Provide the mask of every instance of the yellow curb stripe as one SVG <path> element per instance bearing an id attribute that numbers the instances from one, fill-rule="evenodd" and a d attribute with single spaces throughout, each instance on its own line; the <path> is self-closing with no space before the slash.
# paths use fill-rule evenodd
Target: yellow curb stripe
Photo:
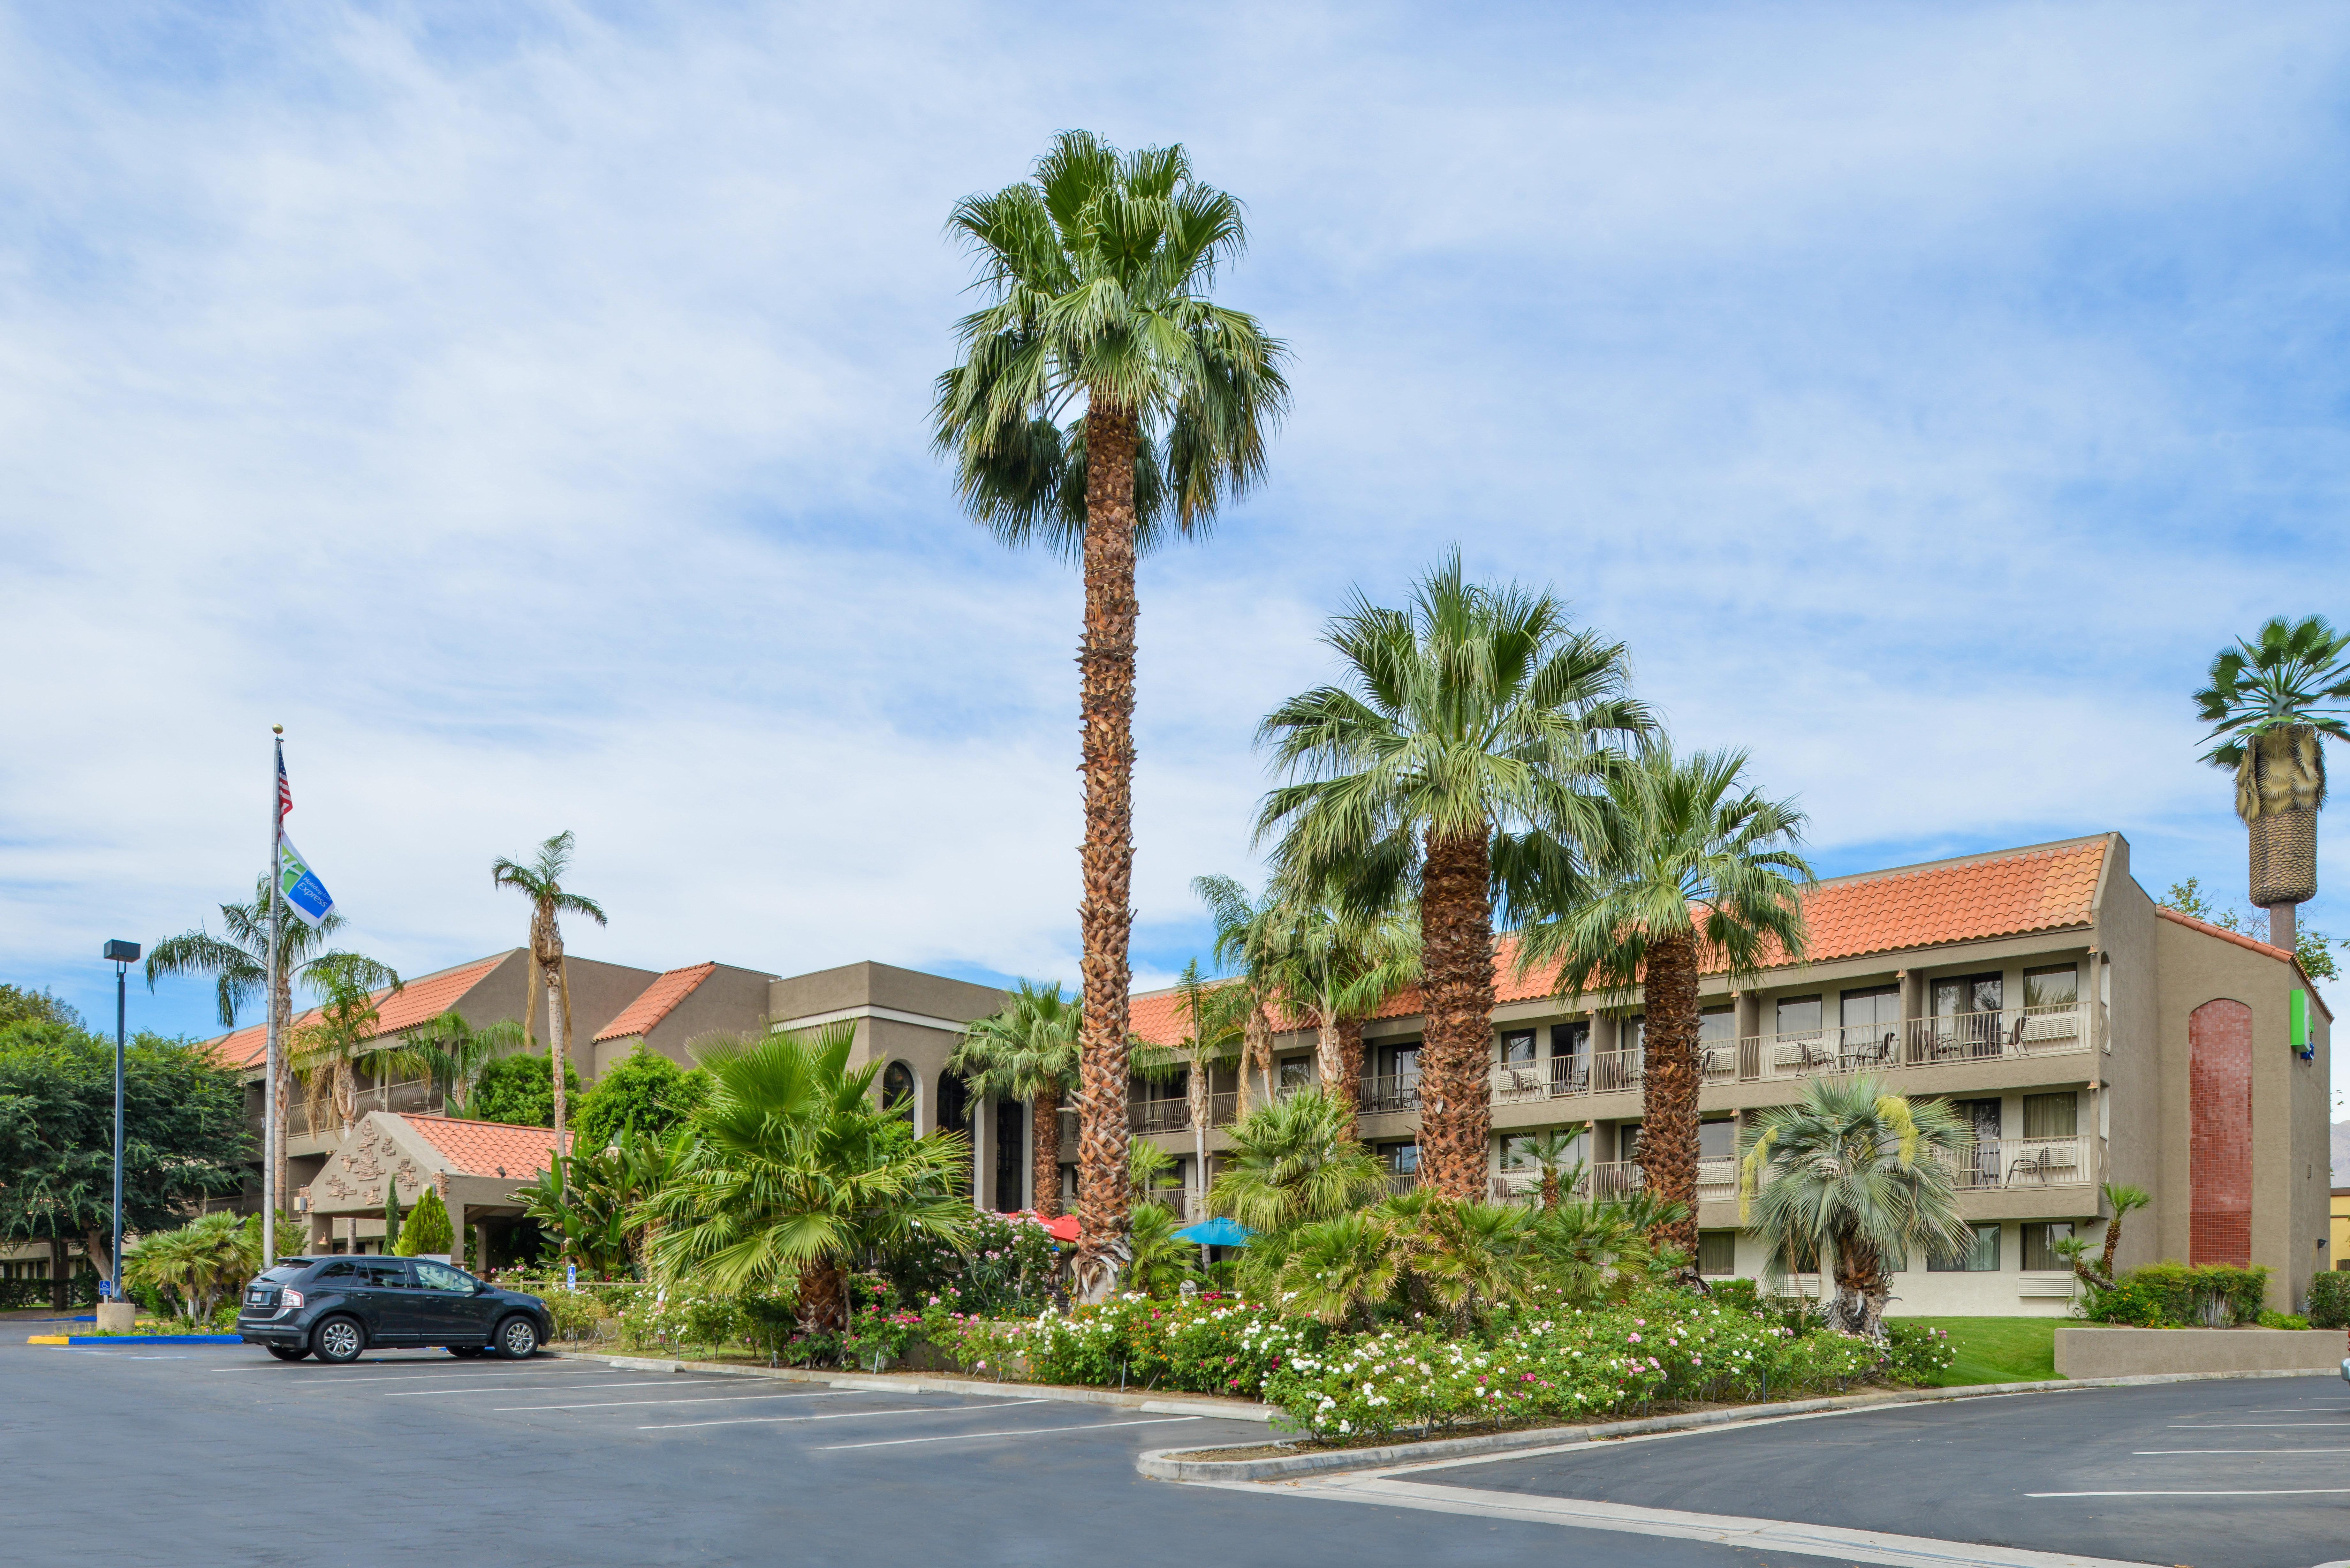
<path id="1" fill-rule="evenodd" d="M 27 1345 L 67 1345 L 69 1342 L 68 1336 L 61 1335 L 35 1335 L 27 1337 Z"/>

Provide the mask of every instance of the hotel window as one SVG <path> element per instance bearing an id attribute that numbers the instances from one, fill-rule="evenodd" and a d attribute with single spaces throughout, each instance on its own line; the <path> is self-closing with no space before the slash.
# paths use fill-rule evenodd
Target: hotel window
<path id="1" fill-rule="evenodd" d="M 1698 1263 L 1700 1274 L 1707 1276 L 1728 1276 L 1735 1273 L 1735 1231 L 1700 1231 Z"/>
<path id="2" fill-rule="evenodd" d="M 1776 1002 L 1774 1032 L 1781 1038 L 1806 1038 L 1818 1036 L 1823 1025 L 1822 998 L 1817 995 L 1783 998 Z"/>
<path id="3" fill-rule="evenodd" d="M 1278 1063 L 1279 1088 L 1284 1093 L 1312 1087 L 1314 1075 L 1312 1057 L 1300 1055 L 1282 1058 Z"/>
<path id="4" fill-rule="evenodd" d="M 1554 1060 L 1572 1060 L 1588 1054 L 1592 1023 L 1586 1019 L 1551 1026 L 1551 1053 Z"/>
<path id="5" fill-rule="evenodd" d="M 1727 1118 L 1702 1120 L 1700 1126 L 1700 1158 L 1701 1161 L 1721 1161 L 1735 1159 L 1736 1154 L 1737 1127 L 1733 1120 Z"/>
<path id="6" fill-rule="evenodd" d="M 1929 1272 L 1998 1272 L 2000 1268 L 2000 1227 L 1996 1222 L 1971 1225 L 1972 1241 L 1962 1246 L 1957 1254 L 1948 1257 L 1930 1257 L 1928 1265 Z"/>
<path id="7" fill-rule="evenodd" d="M 1420 1042 L 1414 1041 L 1404 1044 L 1380 1048 L 1378 1054 L 1382 1075 L 1407 1084 L 1417 1084 Z"/>
<path id="8" fill-rule="evenodd" d="M 2070 1265 L 2055 1250 L 2056 1244 L 2072 1239 L 2074 1228 L 2071 1222 L 2033 1222 L 2021 1227 L 2021 1268 L 2027 1272 L 2068 1272 Z"/>
<path id="9" fill-rule="evenodd" d="M 1537 1056 L 1537 1034 L 1534 1029 L 1505 1031 L 1500 1037 L 1499 1058 L 1503 1065 L 1532 1067 Z"/>
<path id="10" fill-rule="evenodd" d="M 1533 1151 L 1537 1135 L 1510 1135 L 1502 1139 L 1501 1169 L 1511 1171 L 1536 1170 L 1540 1168 Z M 1586 1134 L 1584 1129 L 1576 1128 L 1568 1136 L 1566 1151 L 1559 1162 L 1563 1177 L 1573 1165 L 1586 1161 Z"/>
<path id="11" fill-rule="evenodd" d="M 1635 1015 L 1621 1020 L 1618 1028 L 1618 1049 L 1628 1054 L 1641 1053 L 1645 1048 L 1645 1015 Z"/>
<path id="12" fill-rule="evenodd" d="M 2022 1101 L 2022 1137 L 2027 1139 L 2072 1137 L 2077 1134 L 2078 1098 L 2075 1092 L 2066 1092 L 2024 1096 Z"/>
<path id="13" fill-rule="evenodd" d="M 1890 1064 L 1898 1057 L 1898 1033 L 1902 1021 L 1902 1002 L 1898 986 L 1889 985 L 1841 992 L 1839 1002 L 1841 1044 L 1847 1056 L 1858 1056 L 1861 1064 Z"/>
<path id="14" fill-rule="evenodd" d="M 2024 976 L 2024 1001 L 2026 1009 L 2069 1007 L 2077 1003 L 2079 971 L 2074 963 L 2026 970 Z"/>

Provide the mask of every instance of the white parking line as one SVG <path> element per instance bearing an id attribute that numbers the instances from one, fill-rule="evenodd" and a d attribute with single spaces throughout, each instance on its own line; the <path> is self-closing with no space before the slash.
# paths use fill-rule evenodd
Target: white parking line
<path id="1" fill-rule="evenodd" d="M 2279 1448 L 2262 1449 L 2135 1450 L 2132 1457 L 2161 1457 L 2238 1455 L 2259 1456 L 2303 1454 L 2319 1454 L 2333 1455 L 2350 1454 L 2350 1448 Z"/>
<path id="2" fill-rule="evenodd" d="M 835 1391 L 808 1393 L 772 1394 L 718 1397 L 683 1397 L 676 1398 L 626 1401 L 589 1402 L 513 1407 L 498 1407 L 493 1413 L 507 1413 L 613 1407 L 684 1403 L 712 1403 L 847 1397 L 847 1391 Z"/>
<path id="3" fill-rule="evenodd" d="M 1201 1420 L 1201 1417 L 1175 1417 L 1127 1421 L 1104 1422 L 1045 1428 L 1010 1429 L 990 1432 L 954 1434 L 910 1438 L 824 1446 L 816 1451 L 827 1451 L 962 1440 L 975 1440 L 993 1438 L 1033 1436 L 1157 1424 L 1171 1424 Z"/>
<path id="4" fill-rule="evenodd" d="M 981 1406 L 926 1407 L 892 1410 L 846 1412 L 811 1417 L 743 1417 L 690 1422 L 639 1425 L 639 1430 L 675 1429 L 748 1424 L 793 1424 L 831 1420 L 913 1415 L 944 1415 L 980 1411 L 993 1411 L 1014 1407 L 1044 1403 L 1042 1399 L 1005 1400 Z"/>
<path id="5" fill-rule="evenodd" d="M 2188 1430 L 2209 1429 L 2241 1429 L 2271 1430 L 2314 1428 L 2327 1429 L 2350 1429 L 2350 1420 L 2307 1423 L 2173 1423 L 2170 1429 Z"/>
<path id="6" fill-rule="evenodd" d="M 2350 1488 L 2321 1489 L 2223 1490 L 2114 1490 L 2024 1493 L 2026 1498 L 2056 1499 L 2128 1497 L 2178 1497 L 2182 1498 L 2305 1495 L 2350 1495 Z"/>
<path id="7" fill-rule="evenodd" d="M 716 1379 L 683 1382 L 673 1376 L 662 1379 L 613 1383 L 580 1383 L 572 1385 L 575 1388 L 588 1389 L 628 1388 L 651 1386 L 702 1386 L 716 1383 Z M 424 1390 L 391 1391 L 380 1396 L 385 1397 L 436 1397 L 453 1394 L 473 1394 L 497 1391 L 494 1386 L 477 1385 L 471 1386 L 452 1386 Z"/>

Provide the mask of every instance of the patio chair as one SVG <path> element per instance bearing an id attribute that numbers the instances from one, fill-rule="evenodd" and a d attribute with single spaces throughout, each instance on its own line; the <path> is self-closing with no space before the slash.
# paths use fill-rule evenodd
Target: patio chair
<path id="1" fill-rule="evenodd" d="M 2006 1054 L 2020 1056 L 2028 1056 L 2025 1042 L 2026 1028 L 2029 1022 L 2028 1016 L 2019 1014 L 2006 1044 Z"/>
<path id="2" fill-rule="evenodd" d="M 2046 1184 L 2054 1149 L 2043 1148 L 2033 1154 L 2019 1156 L 2011 1160 L 2007 1169 L 2005 1185 L 2015 1186 L 2019 1172 L 2031 1174 L 2042 1186 Z"/>
<path id="3" fill-rule="evenodd" d="M 1821 1070 L 1834 1071 L 1837 1064 L 1834 1056 L 1820 1044 L 1810 1042 L 1796 1042 L 1799 1054 L 1797 1069 L 1800 1074 Z"/>

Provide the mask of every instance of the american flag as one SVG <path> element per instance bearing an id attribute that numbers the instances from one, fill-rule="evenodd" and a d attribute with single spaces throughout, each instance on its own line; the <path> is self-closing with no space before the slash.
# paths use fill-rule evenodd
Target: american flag
<path id="1" fill-rule="evenodd" d="M 292 802 L 289 783 L 284 761 L 281 743 L 277 751 L 276 763 L 277 788 L 277 815 L 280 821 L 292 810 Z"/>

